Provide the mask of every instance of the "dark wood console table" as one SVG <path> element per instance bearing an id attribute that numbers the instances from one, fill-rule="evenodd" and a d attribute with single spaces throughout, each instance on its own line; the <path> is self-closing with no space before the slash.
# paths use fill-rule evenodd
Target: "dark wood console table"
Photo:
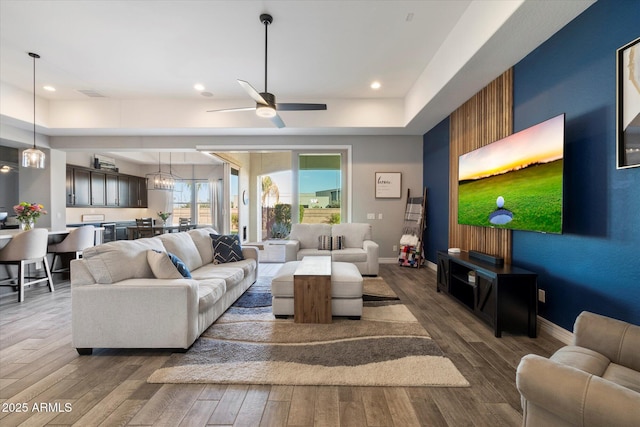
<path id="1" fill-rule="evenodd" d="M 490 325 L 494 329 L 495 337 L 501 337 L 503 330 L 514 333 L 524 333 L 534 339 L 537 334 L 537 274 L 530 271 L 509 265 L 498 266 L 470 257 L 468 253 L 452 254 L 445 251 L 437 251 L 438 268 L 437 275 L 437 291 L 448 294 L 472 311 L 475 315 Z M 475 279 L 470 280 L 470 272 L 475 275 Z"/>

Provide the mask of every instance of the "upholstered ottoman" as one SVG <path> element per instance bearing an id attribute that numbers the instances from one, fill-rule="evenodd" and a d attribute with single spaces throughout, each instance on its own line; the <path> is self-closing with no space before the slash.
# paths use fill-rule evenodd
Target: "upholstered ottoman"
<path id="1" fill-rule="evenodd" d="M 363 279 L 358 269 L 354 264 L 341 262 L 331 262 L 331 304 L 333 316 L 345 316 L 358 319 L 362 316 L 363 301 L 362 297 Z M 285 317 L 294 315 L 294 273 L 301 261 L 292 261 L 284 264 L 273 278 L 271 283 L 272 303 L 273 314 L 277 317 Z"/>

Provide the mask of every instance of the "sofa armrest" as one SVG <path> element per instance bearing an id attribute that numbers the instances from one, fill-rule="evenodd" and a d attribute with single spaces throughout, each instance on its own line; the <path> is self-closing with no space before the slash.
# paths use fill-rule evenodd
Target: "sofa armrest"
<path id="1" fill-rule="evenodd" d="M 188 348 L 198 336 L 198 281 L 189 279 L 130 279 L 119 283 L 106 285 L 98 284 L 72 287 L 72 345 L 77 348 Z"/>
<path id="2" fill-rule="evenodd" d="M 368 263 L 367 273 L 370 275 L 377 275 L 379 271 L 379 244 L 371 240 L 364 240 L 363 244 L 363 248 L 367 255 L 367 265 Z"/>
<path id="3" fill-rule="evenodd" d="M 613 362 L 640 372 L 640 331 L 640 327 L 618 320 L 593 313 L 584 311 L 578 316 L 574 325 L 574 345 L 587 348 L 602 354 Z"/>
<path id="4" fill-rule="evenodd" d="M 243 246 L 242 249 L 242 253 L 244 258 L 247 259 L 254 259 L 259 262 L 259 252 L 257 247 L 251 246 Z"/>
<path id="5" fill-rule="evenodd" d="M 517 369 L 516 378 L 516 385 L 523 399 L 524 425 L 541 425 L 535 422 L 539 416 L 549 423 L 549 416 L 557 418 L 553 424 L 562 425 L 600 426 L 604 425 L 627 426 L 640 426 L 640 393 L 575 368 L 561 364 L 537 355 L 528 355 L 523 357 Z"/>

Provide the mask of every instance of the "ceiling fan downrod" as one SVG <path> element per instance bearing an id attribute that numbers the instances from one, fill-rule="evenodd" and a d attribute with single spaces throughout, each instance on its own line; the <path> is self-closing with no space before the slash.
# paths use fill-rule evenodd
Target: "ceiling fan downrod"
<path id="1" fill-rule="evenodd" d="M 268 27 L 273 21 L 273 17 L 269 14 L 260 14 L 260 21 L 264 24 L 265 28 L 265 45 L 264 78 L 265 81 L 264 86 L 264 92 L 268 94 L 267 79 L 267 73 L 268 51 Z"/>

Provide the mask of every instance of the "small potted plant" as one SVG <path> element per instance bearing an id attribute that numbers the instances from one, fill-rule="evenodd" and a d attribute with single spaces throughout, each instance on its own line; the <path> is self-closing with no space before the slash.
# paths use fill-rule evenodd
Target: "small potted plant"
<path id="1" fill-rule="evenodd" d="M 158 217 L 160 217 L 162 221 L 163 225 L 167 225 L 166 224 L 167 219 L 171 216 L 171 213 L 170 212 L 166 212 L 160 211 L 158 212 L 157 213 Z"/>

